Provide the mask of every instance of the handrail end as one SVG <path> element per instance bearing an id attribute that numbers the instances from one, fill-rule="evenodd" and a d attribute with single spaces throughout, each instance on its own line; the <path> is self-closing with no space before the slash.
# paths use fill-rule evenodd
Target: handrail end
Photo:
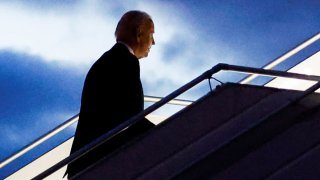
<path id="1" fill-rule="evenodd" d="M 220 70 L 224 69 L 228 69 L 229 68 L 229 64 L 223 63 L 218 63 L 217 65 L 212 68 L 216 68 L 215 67 L 220 69 Z"/>
<path id="2" fill-rule="evenodd" d="M 218 63 L 218 64 L 214 66 L 209 70 L 206 72 L 210 74 L 210 76 L 211 76 L 216 73 L 220 71 L 221 70 L 225 70 L 229 69 L 229 64 L 222 63 Z"/>

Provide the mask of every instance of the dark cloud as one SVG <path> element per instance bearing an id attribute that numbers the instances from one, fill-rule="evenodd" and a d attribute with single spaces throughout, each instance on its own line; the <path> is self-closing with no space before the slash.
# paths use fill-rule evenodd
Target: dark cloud
<path id="1" fill-rule="evenodd" d="M 276 57 L 285 52 L 319 32 L 320 26 L 320 20 L 319 22 L 320 12 L 318 9 L 319 5 L 319 1 L 284 1 L 273 0 L 269 1 L 226 1 L 222 3 L 217 1 L 216 2 L 208 1 L 188 1 L 184 3 L 189 9 L 194 18 L 188 20 L 203 31 L 205 36 L 204 39 L 216 39 L 227 44 L 232 48 L 240 52 L 244 52 L 249 55 L 246 64 L 253 66 L 262 66 Z M 211 42 L 213 44 L 219 42 Z"/>
<path id="2" fill-rule="evenodd" d="M 20 145 L 24 145 L 28 143 L 42 135 L 69 118 L 73 115 L 78 113 L 79 109 L 82 86 L 85 74 L 79 73 L 71 69 L 66 68 L 54 63 L 47 63 L 38 57 L 6 51 L 0 51 L 0 95 L 1 99 L 0 104 L 0 129 L 9 128 L 13 131 L 8 130 L 0 132 L 0 144 L 11 144 L 12 138 L 20 138 Z M 1 146 L 0 151 L 11 152 L 21 148 L 21 146 Z M 6 154 L 1 155 L 0 160 Z"/>

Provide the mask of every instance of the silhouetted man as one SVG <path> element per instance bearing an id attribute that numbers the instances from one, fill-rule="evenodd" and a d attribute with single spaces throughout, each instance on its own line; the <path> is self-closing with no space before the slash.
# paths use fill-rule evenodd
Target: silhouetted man
<path id="1" fill-rule="evenodd" d="M 82 94 L 80 114 L 71 153 L 76 151 L 117 126 L 143 110 L 144 98 L 140 77 L 139 59 L 148 56 L 151 46 L 155 44 L 153 37 L 154 29 L 154 25 L 152 19 L 147 13 L 139 11 L 129 11 L 123 15 L 118 24 L 115 33 L 117 43 L 108 51 L 101 56 L 94 64 L 89 71 L 86 78 Z M 155 126 L 145 118 L 106 142 L 100 147 L 90 152 L 74 162 L 68 165 L 67 173 L 69 178 L 73 176 L 82 170 L 138 135 Z"/>

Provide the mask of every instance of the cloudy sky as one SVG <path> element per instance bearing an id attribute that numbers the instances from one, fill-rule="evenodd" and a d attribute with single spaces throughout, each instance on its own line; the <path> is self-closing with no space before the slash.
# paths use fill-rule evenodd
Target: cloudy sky
<path id="1" fill-rule="evenodd" d="M 261 67 L 314 35 L 320 31 L 320 0 L 275 0 L 263 1 L 245 0 L 213 1 L 205 0 L 81 0 L 76 1 L 66 0 L 26 0 L 22 1 L 14 0 L 9 1 L 1 0 L 0 5 L 0 126 L 0 160 L 8 156 L 72 116 L 78 113 L 80 105 L 81 92 L 84 79 L 89 68 L 99 57 L 115 43 L 114 30 L 117 22 L 124 12 L 135 9 L 146 11 L 153 17 L 155 25 L 155 37 L 156 45 L 152 48 L 148 58 L 141 60 L 141 77 L 146 95 L 159 96 L 165 96 L 218 63 L 225 63 L 256 67 Z M 310 47 L 308 51 L 299 54 L 286 64 L 282 64 L 279 68 L 285 69 L 319 49 L 319 41 L 316 46 Z M 203 89 L 187 94 L 184 98 L 192 99 L 203 94 Z M 55 142 L 61 142 L 72 134 L 72 129 L 62 137 L 57 137 Z M 217 76 L 226 82 L 227 78 L 236 79 L 240 78 L 227 75 Z M 0 178 L 7 174 L 10 170 L 3 168 L 0 172 Z M 52 147 L 48 145 L 42 148 L 47 150 Z"/>

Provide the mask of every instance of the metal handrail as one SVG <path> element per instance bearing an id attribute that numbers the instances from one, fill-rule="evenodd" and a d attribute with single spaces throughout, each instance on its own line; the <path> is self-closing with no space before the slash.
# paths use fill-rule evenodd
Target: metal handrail
<path id="1" fill-rule="evenodd" d="M 282 62 L 286 60 L 295 54 L 299 52 L 303 49 L 312 44 L 320 39 L 320 33 L 317 33 L 317 34 L 313 36 L 299 45 L 274 60 L 262 67 L 264 69 L 271 69 Z M 254 74 L 246 77 L 238 83 L 242 84 L 245 84 L 251 81 L 257 77 L 258 76 Z"/>
<path id="2" fill-rule="evenodd" d="M 174 99 L 170 101 L 167 104 L 175 105 L 186 106 L 190 105 L 194 102 L 190 100 L 178 99 Z M 144 101 L 147 102 L 157 102 L 161 100 L 162 98 L 163 97 L 148 96 L 144 96 Z"/>
<path id="3" fill-rule="evenodd" d="M 255 120 L 254 122 L 250 123 L 250 126 L 245 126 L 240 129 L 242 130 L 237 133 L 227 137 L 226 141 L 217 144 L 216 148 L 210 150 L 211 153 L 215 151 L 217 151 L 222 148 L 229 143 L 234 140 L 238 137 L 248 132 L 259 125 L 262 122 L 264 122 L 269 119 L 278 115 L 282 112 L 288 107 L 298 103 L 299 102 L 315 91 L 320 88 L 320 81 L 318 81 L 318 82 L 310 87 L 306 90 L 301 93 L 298 94 L 286 101 L 282 103 L 273 110 L 265 115 Z M 192 162 L 185 166 L 180 170 L 172 176 L 171 175 L 172 179 L 179 174 L 179 173 L 191 168 L 194 164 L 194 162 L 198 162 L 204 159 L 208 154 L 203 153 L 199 156 Z M 232 121 L 233 117 L 230 121 Z"/>
<path id="4" fill-rule="evenodd" d="M 15 153 L 11 155 L 5 159 L 0 163 L 0 168 L 2 168 L 8 164 L 21 156 L 34 148 L 50 138 L 60 132 L 74 123 L 78 121 L 78 114 L 69 119 L 63 123 L 59 125 L 47 133 L 41 136 L 37 139 L 25 146 L 19 150 Z"/>
<path id="5" fill-rule="evenodd" d="M 210 78 L 214 74 L 222 70 L 229 71 L 233 71 L 252 74 L 257 74 L 269 76 L 282 77 L 315 81 L 320 81 L 320 76 L 308 75 L 272 70 L 259 69 L 255 68 L 239 66 L 224 64 L 218 64 L 211 69 L 205 72 L 201 75 L 191 81 L 154 104 L 150 106 L 143 111 L 134 116 L 128 120 L 119 125 L 110 131 L 104 134 L 92 142 L 88 144 L 61 161 L 40 174 L 33 179 L 42 179 L 48 176 L 64 166 L 74 161 L 100 145 L 106 141 L 114 136 L 125 128 L 134 124 L 144 117 L 162 106 L 170 101 L 199 83 L 204 80 Z"/>
<path id="6" fill-rule="evenodd" d="M 73 124 L 78 121 L 79 117 L 79 114 L 77 114 L 72 117 L 43 135 L 38 138 L 27 145 L 23 147 L 15 153 L 6 158 L 1 162 L 0 163 L 0 168 L 2 168 L 11 162 L 20 157 L 34 148 L 47 140 L 65 129 Z M 193 101 L 180 99 L 174 99 L 167 103 L 169 104 L 183 106 L 187 106 L 191 104 L 192 104 Z M 160 101 L 162 97 L 148 96 L 144 96 L 144 101 L 147 102 L 156 102 Z"/>

